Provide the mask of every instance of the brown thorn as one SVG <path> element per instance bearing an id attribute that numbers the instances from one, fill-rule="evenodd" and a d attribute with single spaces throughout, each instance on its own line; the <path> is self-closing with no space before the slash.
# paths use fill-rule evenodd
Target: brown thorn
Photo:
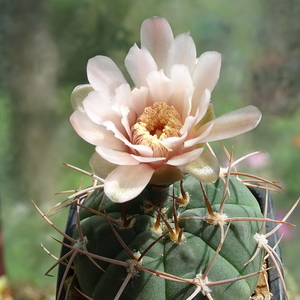
<path id="1" fill-rule="evenodd" d="M 114 300 L 119 300 L 121 296 L 122 293 L 126 287 L 129 281 L 133 276 L 134 274 L 132 273 L 128 273 L 121 286 L 119 290 L 118 291 L 117 295 L 115 296 Z"/>
<path id="2" fill-rule="evenodd" d="M 180 190 L 181 196 L 179 197 L 174 196 L 176 195 L 167 195 L 169 196 L 176 200 L 176 204 L 179 206 L 183 207 L 187 207 L 185 206 L 187 205 L 189 201 L 189 197 L 188 193 L 186 193 L 183 187 L 183 182 L 181 179 L 180 184 Z"/>
<path id="3" fill-rule="evenodd" d="M 286 222 L 268 218 L 264 218 L 246 217 L 231 217 L 224 220 L 224 223 L 226 223 L 238 221 L 256 221 L 276 223 L 295 227 L 296 225 Z M 207 220 L 207 218 L 206 217 L 190 216 L 191 217 L 187 217 L 177 218 L 181 220 L 186 219 L 203 220 Z"/>
<path id="4" fill-rule="evenodd" d="M 181 228 L 178 234 L 178 235 L 177 239 L 179 243 L 183 241 L 183 236 L 184 228 Z"/>
<path id="5" fill-rule="evenodd" d="M 231 217 L 233 218 L 228 218 L 223 221 L 226 222 L 232 221 L 230 222 L 239 221 L 257 221 L 266 222 L 277 223 L 279 224 L 292 226 L 294 227 L 295 225 L 290 223 L 273 219 L 266 218 L 246 217 Z M 196 216 L 195 218 L 197 218 Z"/>
<path id="6" fill-rule="evenodd" d="M 169 232 L 166 232 L 163 234 L 154 241 L 149 245 L 146 248 L 141 254 L 137 260 L 137 261 L 141 261 L 143 257 L 158 241 L 165 237 L 168 233 Z"/>
<path id="7" fill-rule="evenodd" d="M 264 211 L 263 215 L 265 219 L 267 216 L 268 206 L 269 191 L 267 187 L 266 188 L 265 203 Z M 263 233 L 263 230 L 266 224 L 266 223 L 267 222 L 263 221 L 260 229 L 258 233 L 261 234 Z"/>
<path id="8" fill-rule="evenodd" d="M 84 242 L 84 237 L 81 225 L 80 214 L 80 208 L 77 204 L 76 209 L 76 214 L 77 218 L 76 223 L 77 221 L 77 228 L 81 243 L 83 240 Z M 102 271 L 105 272 L 105 270 L 92 258 L 88 256 L 88 259 L 98 268 Z M 83 243 L 83 249 L 87 251 L 88 253 L 88 250 L 85 243 L 84 245 Z M 78 205 L 80 201 L 78 198 L 77 203 Z"/>
<path id="9" fill-rule="evenodd" d="M 254 260 L 260 251 L 262 246 L 263 245 L 257 244 L 257 246 L 256 250 L 252 256 L 244 265 L 245 266 L 247 265 Z M 266 191 L 265 202 L 264 215 L 263 213 L 264 219 L 265 219 L 267 215 L 268 203 L 268 189 L 266 186 Z M 262 224 L 258 233 L 259 234 L 261 235 L 265 226 L 266 222 L 267 221 L 263 220 Z"/>
<path id="10" fill-rule="evenodd" d="M 229 193 L 229 189 L 228 189 L 230 177 L 230 172 L 232 163 L 233 153 L 233 145 L 232 148 L 229 159 L 229 162 L 227 176 L 225 183 L 225 184 L 222 196 L 222 200 L 220 204 L 219 211 L 218 211 L 221 215 L 223 212 L 223 210 L 225 203 L 226 198 Z"/>
<path id="11" fill-rule="evenodd" d="M 64 284 L 65 280 L 66 282 L 67 275 L 72 264 L 74 260 L 76 255 L 77 255 L 77 253 L 75 250 L 72 254 L 70 259 L 67 265 L 60 283 L 58 292 L 57 296 L 58 294 L 57 298 L 60 299 L 60 297 Z"/>
<path id="12" fill-rule="evenodd" d="M 183 180 L 181 180 L 180 183 L 180 191 L 183 198 L 185 198 L 187 196 L 185 191 L 183 187 Z"/>
<path id="13" fill-rule="evenodd" d="M 179 225 L 177 215 L 176 207 L 175 203 L 175 199 L 173 198 L 173 216 L 174 222 L 175 232 L 178 237 L 179 232 L 181 231 Z M 173 196 L 174 198 L 174 188 L 173 190 Z"/>
<path id="14" fill-rule="evenodd" d="M 54 195 L 68 194 L 72 193 L 76 193 L 80 191 L 81 190 L 76 189 L 78 190 L 70 190 L 62 191 L 54 193 Z"/>
<path id="15" fill-rule="evenodd" d="M 220 143 L 221 145 L 228 160 L 228 161 L 232 161 L 233 155 L 229 153 L 229 152 L 225 146 L 221 141 Z M 236 163 L 232 163 L 230 166 L 230 168 L 231 168 L 235 171 L 237 171 L 236 166 L 235 168 Z M 228 169 L 227 167 L 228 171 L 230 171 L 229 166 Z M 233 146 L 232 148 L 232 153 L 233 151 Z"/>
<path id="16" fill-rule="evenodd" d="M 82 242 L 84 241 L 84 237 L 83 232 L 81 226 L 80 213 L 79 209 L 80 209 L 79 205 L 80 199 L 77 199 L 76 204 L 77 204 L 76 209 L 76 216 L 77 228 L 80 240 Z M 94 259 L 89 256 L 87 256 L 90 261 L 98 268 L 102 271 L 105 272 L 105 271 Z M 83 244 L 83 248 L 87 253 L 88 251 L 88 250 L 85 243 Z"/>
<path id="17" fill-rule="evenodd" d="M 131 259 L 135 259 L 134 255 L 132 253 L 126 244 L 118 233 L 114 226 L 113 225 L 110 219 L 111 218 L 107 218 L 107 220 L 115 236 L 125 251 Z"/>
<path id="18" fill-rule="evenodd" d="M 246 186 L 255 188 L 264 190 L 267 188 L 261 185 L 259 185 L 258 183 L 260 182 L 257 181 L 252 181 L 256 183 L 257 183 L 257 184 L 251 184 L 250 182 L 253 182 L 249 180 L 241 180 L 242 183 Z M 268 190 L 274 192 L 278 192 L 276 193 L 281 192 L 277 189 L 275 189 L 268 187 Z M 262 185 L 265 182 L 261 182 Z"/>
<path id="19" fill-rule="evenodd" d="M 74 251 L 76 250 L 71 250 L 63 256 L 58 260 L 57 261 L 50 269 L 49 268 L 45 274 L 47 276 L 49 276 L 49 273 L 57 266 L 61 264 L 65 266 L 67 266 L 67 262 L 64 262 L 67 258 L 68 257 L 71 255 L 72 255 L 73 251 Z M 53 238 L 55 241 L 59 241 L 57 240 Z"/>
<path id="20" fill-rule="evenodd" d="M 213 216 L 214 214 L 214 212 L 210 203 L 208 199 L 208 198 L 207 194 L 205 190 L 202 182 L 199 182 L 200 184 L 201 189 L 205 200 L 205 202 L 209 215 Z"/>
<path id="21" fill-rule="evenodd" d="M 209 300 L 214 300 L 209 292 L 205 291 L 205 293 L 204 291 L 205 295 L 208 299 Z"/>
<path id="22" fill-rule="evenodd" d="M 251 156 L 256 155 L 254 154 L 265 153 L 264 151 L 256 151 L 248 154 L 247 154 L 240 158 L 235 161 L 234 160 L 233 166 L 237 165 L 237 164 Z"/>
<path id="23" fill-rule="evenodd" d="M 208 149 L 208 150 L 212 155 L 216 157 L 216 155 L 212 148 L 207 141 L 206 145 Z"/>
<path id="24" fill-rule="evenodd" d="M 72 242 L 76 242 L 75 240 L 62 231 L 47 218 L 38 207 L 32 199 L 31 202 L 32 202 L 34 206 L 40 214 L 41 215 L 43 219 L 45 219 L 47 223 L 59 233 L 63 236 L 68 239 Z"/>
<path id="25" fill-rule="evenodd" d="M 277 248 L 280 243 L 282 239 L 284 234 L 282 234 L 276 243 L 272 248 L 274 250 Z"/>
<path id="26" fill-rule="evenodd" d="M 107 219 L 107 220 L 109 219 L 111 223 L 113 223 L 117 225 L 120 223 L 114 219 L 113 219 L 106 214 L 102 213 L 97 210 L 95 210 L 86 206 L 83 205 L 79 203 L 76 204 L 76 205 L 93 213 L 96 215 L 100 216 Z"/>
<path id="27" fill-rule="evenodd" d="M 144 271 L 155 276 L 169 280 L 171 280 L 176 282 L 180 282 L 187 283 L 195 285 L 195 283 L 194 281 L 190 279 L 186 279 L 179 277 L 176 276 L 171 274 L 156 270 L 148 268 L 144 266 L 137 266 L 137 269 Z"/>
<path id="28" fill-rule="evenodd" d="M 50 218 L 60 212 L 67 208 L 73 204 L 74 204 L 74 201 L 73 201 L 71 202 L 70 202 L 66 204 L 62 207 L 61 207 L 52 213 L 50 214 L 48 213 L 44 214 L 48 216 L 48 218 Z"/>
<path id="29" fill-rule="evenodd" d="M 99 188 L 103 188 L 103 184 L 100 185 L 89 187 L 85 189 L 78 191 L 75 193 L 71 195 L 65 199 L 59 202 L 55 205 L 49 210 L 44 214 L 47 215 L 52 211 L 64 203 L 74 198 L 81 196 L 83 194 L 88 193 L 94 190 Z"/>
<path id="30" fill-rule="evenodd" d="M 257 176 L 246 173 L 238 172 L 231 172 L 231 175 L 234 175 L 247 177 L 252 178 L 258 180 L 259 183 L 262 183 L 269 184 L 276 187 L 281 190 L 285 190 L 284 189 L 274 182 L 268 180 Z"/>
<path id="31" fill-rule="evenodd" d="M 193 295 L 191 295 L 185 300 L 193 300 L 202 290 L 202 286 L 198 285 L 192 294 Z"/>
<path id="32" fill-rule="evenodd" d="M 94 299 L 88 296 L 81 291 L 75 286 L 74 287 L 78 293 L 82 295 L 84 297 L 89 300 L 94 300 Z"/>
<path id="33" fill-rule="evenodd" d="M 80 253 L 94 258 L 99 260 L 114 264 L 126 267 L 127 269 L 129 265 L 129 263 L 127 262 L 125 262 L 114 259 L 107 257 L 101 256 L 78 248 L 74 248 L 74 247 L 68 244 L 65 244 L 58 240 L 54 238 L 53 239 L 67 247 Z"/>
<path id="34" fill-rule="evenodd" d="M 246 266 L 247 265 L 254 260 L 260 251 L 262 246 L 261 246 L 257 244 L 257 245 L 256 249 L 254 253 L 251 257 L 243 266 Z"/>
<path id="35" fill-rule="evenodd" d="M 294 210 L 298 204 L 300 200 L 300 196 L 298 199 L 286 215 L 282 220 L 283 221 L 285 221 L 290 215 Z M 275 228 L 266 234 L 266 237 L 268 237 L 277 231 L 282 225 L 283 224 L 278 224 Z"/>
<path id="36" fill-rule="evenodd" d="M 268 245 L 267 246 L 273 254 L 275 259 L 277 260 L 279 264 L 281 269 L 283 270 L 283 264 L 279 256 L 273 248 Z"/>
<path id="37" fill-rule="evenodd" d="M 224 231 L 223 225 L 219 222 L 218 221 L 218 225 L 220 229 L 221 234 L 220 238 L 220 242 L 209 264 L 202 275 L 202 278 L 206 278 L 213 265 L 223 246 L 223 244 L 225 240 L 225 238 L 229 230 L 231 223 L 232 222 L 229 222 L 225 232 Z"/>
<path id="38" fill-rule="evenodd" d="M 189 217 L 180 217 L 177 219 L 182 220 L 194 219 L 197 220 L 205 220 L 208 218 L 204 217 L 191 216 Z"/>
<path id="39" fill-rule="evenodd" d="M 160 225 L 160 223 L 161 215 L 159 214 L 157 214 L 156 220 L 154 225 L 154 229 L 156 230 L 159 229 Z"/>
<path id="40" fill-rule="evenodd" d="M 208 282 L 207 285 L 208 286 L 212 286 L 225 284 L 230 283 L 241 280 L 257 275 L 261 273 L 269 270 L 275 267 L 269 267 L 269 268 L 255 272 L 242 276 L 235 278 L 228 279 L 219 281 L 212 282 Z"/>
<path id="41" fill-rule="evenodd" d="M 57 261 L 58 261 L 58 258 L 51 253 L 42 243 L 40 245 L 45 252 L 52 258 Z"/>
<path id="42" fill-rule="evenodd" d="M 94 174 L 83 170 L 79 168 L 72 165 L 65 163 L 61 163 L 66 166 L 83 174 L 93 178 L 94 179 L 95 179 L 100 182 L 104 183 L 105 180 Z"/>
<path id="43" fill-rule="evenodd" d="M 155 206 L 150 202 L 149 202 L 150 204 L 154 209 L 160 216 L 163 221 L 168 229 L 169 233 L 172 236 L 170 237 L 174 237 L 176 235 L 173 230 L 169 223 L 166 219 L 161 212 L 161 211 L 158 210 L 156 206 Z"/>
<path id="44" fill-rule="evenodd" d="M 269 255 L 269 256 L 272 260 L 276 269 L 281 282 L 283 287 L 286 298 L 288 298 L 287 293 L 287 291 L 284 279 L 282 274 L 281 269 L 277 262 L 275 257 L 274 256 L 275 251 L 269 246 L 267 245 L 268 246 L 263 245 L 264 249 L 266 250 Z M 281 265 L 281 262 L 279 258 L 280 263 Z"/>

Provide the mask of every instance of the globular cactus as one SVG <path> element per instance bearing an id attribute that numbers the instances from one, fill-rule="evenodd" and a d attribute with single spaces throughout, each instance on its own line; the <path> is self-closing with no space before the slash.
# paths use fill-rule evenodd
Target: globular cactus
<path id="1" fill-rule="evenodd" d="M 255 252 L 258 244 L 253 237 L 259 230 L 261 222 L 254 219 L 263 217 L 257 201 L 243 183 L 232 176 L 229 181 L 227 190 L 224 182 L 220 180 L 213 184 L 201 184 L 190 175 L 181 185 L 177 183 L 162 191 L 154 191 L 152 186 L 148 186 L 143 193 L 131 201 L 123 204 L 116 204 L 106 197 L 101 188 L 90 193 L 84 202 L 80 212 L 80 222 L 74 231 L 73 237 L 77 242 L 73 247 L 84 251 L 77 254 L 74 260 L 75 273 L 82 292 L 92 299 L 119 299 L 141 299 L 204 299 L 209 295 L 215 299 L 247 300 L 254 290 L 258 280 L 257 272 L 261 270 L 265 253 L 261 251 L 250 263 L 246 264 Z M 240 280 L 240 277 L 252 275 Z"/>
<path id="2" fill-rule="evenodd" d="M 282 273 L 281 259 L 268 243 L 268 239 L 283 224 L 290 224 L 285 222 L 300 200 L 297 201 L 281 222 L 267 217 L 268 188 L 256 183 L 244 181 L 226 171 L 215 183 L 203 184 L 191 176 L 168 187 L 149 185 L 134 199 L 125 203 L 113 203 L 103 192 L 103 183 L 76 192 L 44 214 L 37 208 L 45 220 L 64 237 L 61 257 L 46 274 L 59 264 L 59 275 L 57 289 L 57 300 L 110 299 L 114 300 L 157 299 L 167 300 L 180 299 L 184 300 L 201 299 L 228 300 L 246 300 L 273 299 L 272 294 L 268 289 L 268 277 L 266 273 L 271 265 L 276 269 L 280 283 L 276 290 L 286 294 L 276 295 L 274 299 L 287 299 L 287 293 Z M 72 205 L 66 233 L 57 228 L 47 216 L 56 208 L 58 213 L 62 208 Z M 266 206 L 263 214 L 258 201 L 245 185 L 256 186 L 266 190 L 266 198 L 258 200 Z M 262 281 L 266 288 L 262 292 L 258 287 L 258 280 Z M 266 232 L 266 224 L 274 224 L 271 229 Z M 85 174 L 97 178 L 94 174 L 80 170 Z M 271 258 L 266 262 L 266 253 Z M 266 180 L 267 184 L 277 185 Z M 261 183 L 261 179 L 255 179 Z"/>

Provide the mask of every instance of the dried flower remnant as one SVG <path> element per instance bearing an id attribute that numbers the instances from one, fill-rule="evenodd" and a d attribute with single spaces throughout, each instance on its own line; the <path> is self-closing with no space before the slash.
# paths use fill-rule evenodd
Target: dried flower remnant
<path id="1" fill-rule="evenodd" d="M 165 19 L 156 17 L 145 20 L 141 27 L 141 47 L 134 45 L 129 51 L 125 60 L 125 66 L 135 85 L 132 89 L 117 66 L 109 57 L 97 56 L 89 60 L 87 70 L 89 85 L 78 86 L 72 93 L 72 103 L 75 110 L 71 117 L 71 123 L 78 134 L 88 142 L 96 146 L 96 151 L 90 161 L 94 173 L 105 180 L 104 189 L 109 198 L 116 202 L 124 202 L 132 199 L 141 193 L 147 184 L 167 185 L 184 178 L 185 174 L 189 173 L 201 182 L 208 183 L 216 181 L 219 176 L 219 164 L 215 156 L 204 149 L 205 143 L 228 138 L 253 129 L 260 122 L 261 114 L 256 107 L 248 106 L 225 114 L 215 119 L 212 105 L 210 101 L 212 91 L 218 79 L 221 65 L 221 55 L 216 52 L 206 52 L 197 58 L 195 43 L 188 33 L 181 34 L 174 38 L 170 25 Z"/>

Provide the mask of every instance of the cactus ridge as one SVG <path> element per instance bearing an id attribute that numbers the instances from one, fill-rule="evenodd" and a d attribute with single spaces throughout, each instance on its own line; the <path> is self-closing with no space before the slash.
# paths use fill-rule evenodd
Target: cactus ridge
<path id="1" fill-rule="evenodd" d="M 106 197 L 101 183 L 84 190 L 76 191 L 45 214 L 38 210 L 45 220 L 69 242 L 59 242 L 71 250 L 64 255 L 48 270 L 47 274 L 59 264 L 65 264 L 66 268 L 58 292 L 57 300 L 64 290 L 63 283 L 67 283 L 66 299 L 187 299 L 225 299 L 248 300 L 255 288 L 260 274 L 266 271 L 262 269 L 266 252 L 271 257 L 278 272 L 286 293 L 282 271 L 282 264 L 274 249 L 268 245 L 268 237 L 275 232 L 283 224 L 290 224 L 285 222 L 298 203 L 299 199 L 281 222 L 266 218 L 266 209 L 262 214 L 256 200 L 242 181 L 235 176 L 241 174 L 230 165 L 215 184 L 202 184 L 190 176 L 183 181 L 175 183 L 168 189 L 157 191 L 150 185 L 140 195 L 131 201 L 121 204 L 115 203 Z M 56 227 L 47 217 L 72 204 L 76 204 L 76 226 L 71 237 Z M 275 222 L 279 224 L 271 232 L 265 233 L 265 222 Z M 86 175 L 93 177 L 95 182 L 100 179 L 84 171 Z M 70 270 L 74 270 L 73 275 L 69 277 Z M 227 170 L 233 170 L 234 176 Z M 261 183 L 260 177 L 256 182 Z M 252 178 L 249 184 L 253 185 Z"/>

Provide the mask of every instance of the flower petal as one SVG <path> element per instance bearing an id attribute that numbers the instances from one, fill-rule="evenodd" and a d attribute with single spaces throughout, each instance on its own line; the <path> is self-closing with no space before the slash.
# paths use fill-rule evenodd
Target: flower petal
<path id="1" fill-rule="evenodd" d="M 169 48 L 174 38 L 172 30 L 169 24 L 166 19 L 157 17 L 147 19 L 142 23 L 141 28 L 141 47 L 147 48 L 156 62 L 159 70 L 165 67 L 167 59 L 168 53 Z"/>
<path id="2" fill-rule="evenodd" d="M 185 123 L 184 124 L 180 130 L 180 134 L 182 134 L 178 137 L 170 137 L 165 139 L 161 141 L 161 144 L 168 148 L 172 149 L 172 155 L 175 156 L 182 152 L 183 147 L 186 148 L 185 146 L 185 142 L 193 129 L 194 128 L 192 128 L 195 123 L 195 117 L 191 116 L 190 116 L 185 119 Z"/>
<path id="3" fill-rule="evenodd" d="M 203 125 L 200 129 L 200 131 L 204 131 L 212 125 L 212 127 L 208 135 L 197 141 L 202 143 L 214 141 L 228 138 L 239 135 L 252 129 L 256 127 L 260 121 L 261 117 L 261 112 L 254 106 L 251 105 L 246 107 L 232 111 L 221 116 Z"/>
<path id="4" fill-rule="evenodd" d="M 83 104 L 84 109 L 89 117 L 93 122 L 97 124 L 101 124 L 106 120 L 111 120 L 115 122 L 115 123 L 119 123 L 120 122 L 120 118 L 119 116 L 113 108 L 112 106 L 111 99 L 106 95 L 101 92 L 97 91 L 93 91 L 88 94 L 88 95 L 84 100 L 82 104 Z"/>
<path id="5" fill-rule="evenodd" d="M 74 110 L 79 110 L 84 111 L 84 108 L 82 103 L 83 101 L 93 89 L 91 85 L 87 84 L 83 84 L 76 87 L 75 88 L 72 92 L 71 97 L 71 103 Z"/>
<path id="6" fill-rule="evenodd" d="M 137 116 L 141 115 L 144 111 L 145 107 L 152 105 L 150 104 L 152 103 L 148 103 L 148 99 L 149 89 L 145 87 L 140 87 L 139 89 L 135 88 L 133 88 L 131 92 L 131 96 L 129 100 L 129 105 L 133 111 L 137 114 Z"/>
<path id="7" fill-rule="evenodd" d="M 124 143 L 124 145 L 128 146 L 129 147 L 135 151 L 139 152 L 140 154 L 148 157 L 152 157 L 153 155 L 153 151 L 150 147 L 142 145 L 135 145 L 130 142 L 130 140 L 125 137 L 122 132 L 120 132 L 118 128 L 117 129 L 116 124 L 110 121 L 105 121 L 103 124 L 107 129 L 108 130 L 113 132 L 115 137 Z M 126 135 L 126 132 L 124 128 L 123 128 L 125 132 Z M 110 148 L 112 147 L 107 147 Z"/>
<path id="8" fill-rule="evenodd" d="M 111 163 L 118 165 L 129 165 L 131 166 L 139 164 L 139 162 L 127 152 L 119 151 L 104 147 L 101 145 L 102 146 L 97 146 L 96 149 L 97 153 L 99 154 L 105 159 Z"/>
<path id="9" fill-rule="evenodd" d="M 189 114 L 191 109 L 191 105 L 194 89 L 192 79 L 189 71 L 187 66 L 183 65 L 174 65 L 171 70 L 171 78 L 173 86 L 173 93 L 170 100 L 168 102 L 169 105 L 173 105 L 175 108 L 181 115 L 183 121 Z"/>
<path id="10" fill-rule="evenodd" d="M 158 162 L 166 160 L 166 158 L 164 157 L 146 157 L 134 155 L 132 153 L 132 157 L 133 157 L 138 161 L 144 163 L 149 163 Z"/>
<path id="11" fill-rule="evenodd" d="M 158 101 L 164 102 L 168 104 L 168 100 L 169 100 L 173 92 L 173 86 L 172 82 L 169 78 L 165 76 L 162 70 L 161 70 L 157 72 L 152 72 L 147 76 L 147 80 L 150 94 L 152 99 L 152 102 L 160 102 Z"/>
<path id="12" fill-rule="evenodd" d="M 119 115 L 121 115 L 118 111 L 118 107 L 121 106 L 128 106 L 130 102 L 131 94 L 131 89 L 129 84 L 127 83 L 121 85 L 115 89 L 115 95 L 111 102 L 111 103 L 114 107 L 115 111 L 119 113 Z"/>
<path id="13" fill-rule="evenodd" d="M 200 156 L 204 149 L 202 148 L 198 148 L 191 151 L 175 156 L 168 160 L 167 164 L 170 165 L 175 166 L 179 166 L 184 165 L 194 160 Z"/>
<path id="14" fill-rule="evenodd" d="M 134 124 L 130 124 L 130 119 L 132 119 L 132 118 L 128 116 L 132 114 L 128 106 L 124 106 L 122 105 L 118 108 L 120 108 L 120 113 L 122 114 L 121 123 L 123 126 L 126 132 L 126 133 L 130 140 L 132 139 L 132 137 L 131 126 Z"/>
<path id="15" fill-rule="evenodd" d="M 110 173 L 107 177 L 104 184 L 104 191 L 107 196 L 114 202 L 123 203 L 132 199 L 139 195 L 143 190 L 149 182 L 151 178 L 154 171 L 149 165 L 145 164 L 140 164 L 135 166 L 119 166 Z"/>
<path id="16" fill-rule="evenodd" d="M 105 126 L 99 125 L 92 122 L 85 112 L 77 110 L 71 115 L 70 120 L 71 123 L 78 135 L 88 142 L 94 145 L 101 145 L 106 147 L 110 147 L 117 150 L 125 151 L 126 147 L 125 147 L 124 143 L 115 137 L 113 133 L 105 128 Z"/>
<path id="17" fill-rule="evenodd" d="M 147 86 L 146 78 L 148 74 L 152 71 L 157 71 L 157 65 L 149 51 L 145 48 L 139 49 L 137 45 L 135 44 L 130 50 L 125 59 L 125 65 L 136 87 L 138 88 L 142 86 Z"/>
<path id="18" fill-rule="evenodd" d="M 193 126 L 195 123 L 196 117 L 190 116 L 185 119 L 185 122 L 180 131 L 181 136 L 177 137 L 170 137 L 165 139 L 161 141 L 161 144 L 168 148 L 172 149 L 172 155 L 175 156 L 182 152 L 183 147 L 186 148 L 185 144 L 188 137 L 191 133 L 189 132 L 193 130 Z M 194 146 L 195 142 L 191 145 Z"/>
<path id="19" fill-rule="evenodd" d="M 182 136 L 178 137 L 173 137 L 167 138 L 161 141 L 160 143 L 164 146 L 169 149 L 172 149 L 172 155 L 177 155 L 178 151 L 182 152 L 182 147 L 187 135 L 187 132 L 183 132 L 185 133 Z"/>
<path id="20" fill-rule="evenodd" d="M 186 138 L 188 132 L 192 129 L 196 122 L 197 118 L 193 116 L 187 116 L 189 117 L 185 118 L 185 121 L 181 129 L 180 130 L 180 134 Z"/>
<path id="21" fill-rule="evenodd" d="M 194 114 L 196 111 L 203 93 L 206 88 L 212 91 L 218 80 L 221 66 L 221 54 L 217 52 L 212 51 L 203 53 L 199 58 L 198 62 L 194 70 L 192 75 L 195 88 L 193 99 L 192 109 L 191 114 Z"/>
<path id="22" fill-rule="evenodd" d="M 153 157 L 153 150 L 148 146 L 143 145 L 139 145 L 129 144 L 128 146 L 132 149 L 137 151 L 141 156 L 146 157 Z"/>
<path id="23" fill-rule="evenodd" d="M 115 123 L 112 121 L 108 120 L 104 122 L 103 123 L 103 124 L 107 129 L 108 130 L 113 132 L 116 138 L 122 141 L 125 145 L 130 146 L 132 145 L 127 136 L 125 135 L 127 134 L 125 129 L 122 125 L 122 123 L 120 127 L 119 125 L 121 124 Z"/>
<path id="24" fill-rule="evenodd" d="M 105 56 L 96 56 L 88 61 L 87 68 L 87 73 L 88 79 L 90 83 L 94 89 L 112 97 L 115 93 L 115 89 L 122 84 L 127 82 L 122 73 L 115 63 L 109 58 Z"/>
<path id="25" fill-rule="evenodd" d="M 184 143 L 184 147 L 187 148 L 192 147 L 198 144 L 203 143 L 202 140 L 206 138 L 209 134 L 213 125 L 214 124 L 210 124 L 210 126 L 206 126 L 205 129 L 206 130 L 201 130 L 201 132 L 200 136 L 198 136 L 189 140 L 186 140 Z"/>
<path id="26" fill-rule="evenodd" d="M 184 33 L 179 35 L 173 40 L 173 41 L 170 46 L 168 54 L 167 62 L 167 66 L 165 71 L 167 76 L 170 76 L 170 72 L 173 66 L 176 65 L 185 65 L 189 70 L 191 72 L 195 66 L 196 58 L 196 47 L 194 42 L 192 38 L 189 34 L 190 33 Z"/>
<path id="27" fill-rule="evenodd" d="M 204 183 L 212 183 L 216 181 L 219 177 L 220 169 L 218 161 L 215 156 L 210 153 L 209 151 L 205 150 L 204 150 L 200 157 L 199 157 L 193 161 L 179 168 L 183 173 L 188 173 L 198 180 Z"/>
<path id="28" fill-rule="evenodd" d="M 211 92 L 207 89 L 205 89 L 203 93 L 198 107 L 195 113 L 195 116 L 197 116 L 197 123 L 201 124 L 202 125 L 207 122 L 211 120 L 211 119 L 207 121 L 207 118 L 210 117 L 215 118 L 212 104 L 210 104 L 211 94 Z"/>
<path id="29" fill-rule="evenodd" d="M 103 179 L 105 179 L 108 175 L 110 173 L 119 165 L 113 164 L 109 162 L 103 158 L 96 152 L 94 152 L 94 153 L 90 159 L 90 161 L 89 163 L 93 170 L 93 173 Z"/>

